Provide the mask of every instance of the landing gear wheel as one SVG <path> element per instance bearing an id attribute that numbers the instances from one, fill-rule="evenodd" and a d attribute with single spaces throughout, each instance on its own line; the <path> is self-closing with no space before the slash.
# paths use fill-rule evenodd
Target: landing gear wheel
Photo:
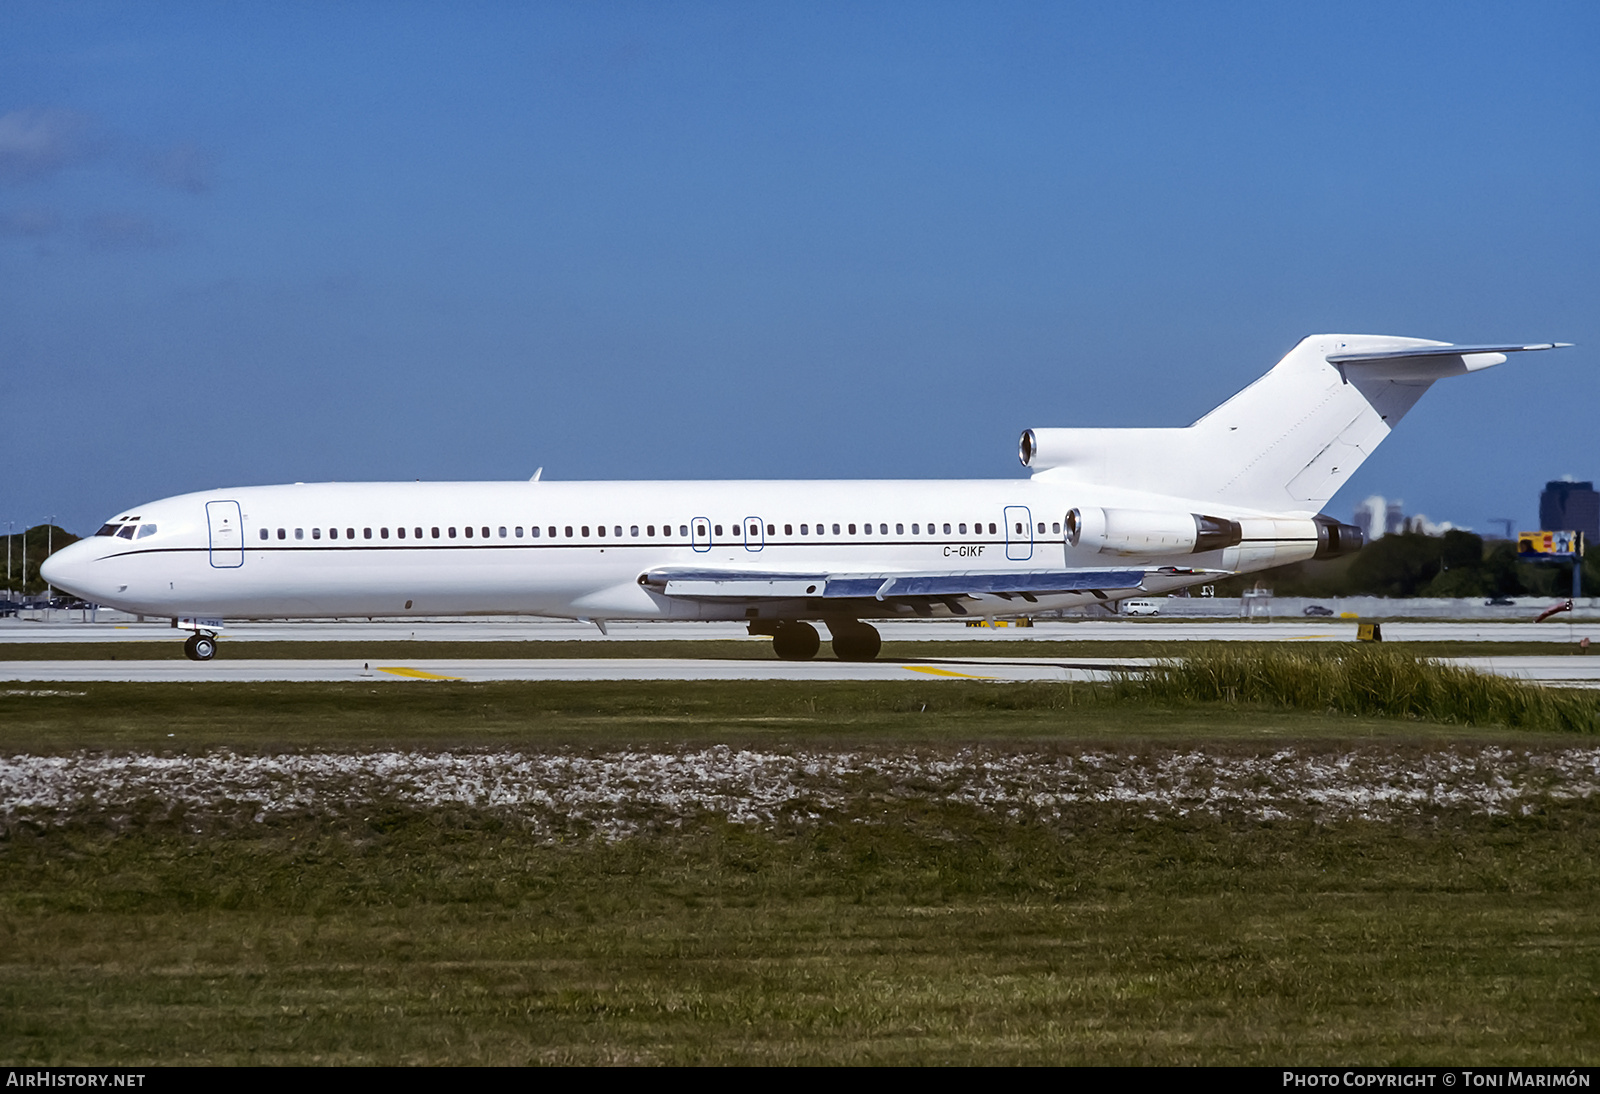
<path id="1" fill-rule="evenodd" d="M 216 642 L 214 636 L 199 634 L 194 634 L 184 643 L 184 653 L 187 658 L 194 661 L 208 661 L 214 658 L 216 651 Z"/>
<path id="2" fill-rule="evenodd" d="M 837 626 L 829 625 L 832 636 L 831 644 L 838 659 L 845 661 L 865 662 L 874 660 L 881 649 L 881 637 L 874 627 L 858 621 L 841 623 Z"/>
<path id="3" fill-rule="evenodd" d="M 815 628 L 804 622 L 786 622 L 778 626 L 773 637 L 773 651 L 782 660 L 802 661 L 814 658 L 820 648 L 821 640 Z"/>

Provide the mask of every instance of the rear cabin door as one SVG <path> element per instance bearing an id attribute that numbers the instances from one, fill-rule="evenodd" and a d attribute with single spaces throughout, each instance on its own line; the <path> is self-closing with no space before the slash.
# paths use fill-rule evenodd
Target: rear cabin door
<path id="1" fill-rule="evenodd" d="M 1022 561 L 1031 559 L 1033 551 L 1033 527 L 1029 508 L 1022 506 L 1009 506 L 1004 508 L 1007 555 L 1008 560 Z"/>
<path id="2" fill-rule="evenodd" d="M 211 566 L 215 568 L 237 568 L 242 566 L 244 559 L 242 521 L 239 504 L 235 501 L 213 501 L 206 504 L 208 524 Z"/>

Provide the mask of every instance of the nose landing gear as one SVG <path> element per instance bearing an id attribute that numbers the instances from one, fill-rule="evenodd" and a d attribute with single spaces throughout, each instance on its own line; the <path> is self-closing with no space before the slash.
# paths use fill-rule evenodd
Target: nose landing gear
<path id="1" fill-rule="evenodd" d="M 208 661 L 214 658 L 217 646 L 214 634 L 195 633 L 184 642 L 184 652 L 186 657 L 193 661 Z"/>

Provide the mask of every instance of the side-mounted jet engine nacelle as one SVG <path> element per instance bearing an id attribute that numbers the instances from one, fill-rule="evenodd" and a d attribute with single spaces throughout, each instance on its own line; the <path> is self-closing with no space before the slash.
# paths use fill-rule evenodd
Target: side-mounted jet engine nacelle
<path id="1" fill-rule="evenodd" d="M 1341 523 L 1325 515 L 1319 515 L 1313 518 L 1317 531 L 1318 542 L 1314 559 L 1334 558 L 1354 553 L 1364 546 L 1364 532 L 1357 526 Z"/>
<path id="2" fill-rule="evenodd" d="M 1240 544 L 1243 530 L 1237 521 L 1201 514 L 1167 511 L 1088 507 L 1071 509 L 1064 520 L 1067 542 L 1073 547 L 1084 546 L 1107 554 L 1144 555 L 1191 554 L 1219 550 Z"/>

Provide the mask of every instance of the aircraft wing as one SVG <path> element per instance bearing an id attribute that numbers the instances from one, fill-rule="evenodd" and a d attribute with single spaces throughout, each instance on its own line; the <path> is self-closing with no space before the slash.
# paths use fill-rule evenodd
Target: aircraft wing
<path id="1" fill-rule="evenodd" d="M 1141 590 L 1147 574 L 1195 573 L 1170 567 L 1025 571 L 1016 570 L 925 573 L 905 572 L 852 573 L 781 573 L 726 570 L 657 569 L 642 576 L 640 583 L 668 597 L 701 600 L 789 600 L 828 601 L 869 600 L 907 604 L 914 609 L 931 601 L 942 603 L 955 614 L 967 614 L 960 599 L 981 596 L 1035 602 L 1039 596 L 1067 593 L 1090 593 L 1107 600 L 1110 594 Z"/>

